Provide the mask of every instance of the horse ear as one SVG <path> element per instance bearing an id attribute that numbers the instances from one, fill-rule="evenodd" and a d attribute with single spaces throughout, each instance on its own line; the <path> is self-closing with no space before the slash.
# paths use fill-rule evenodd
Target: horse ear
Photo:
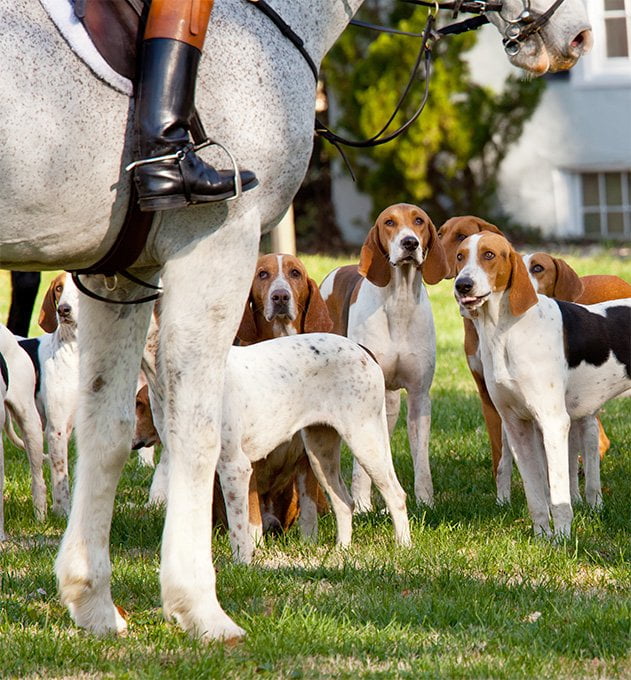
<path id="1" fill-rule="evenodd" d="M 383 247 L 379 238 L 378 227 L 376 223 L 370 230 L 362 247 L 360 255 L 360 260 L 358 268 L 358 272 L 376 286 L 381 287 L 385 287 L 390 282 L 391 276 L 388 254 Z"/>
<path id="2" fill-rule="evenodd" d="M 303 332 L 307 333 L 314 332 L 330 332 L 334 326 L 329 311 L 317 285 L 313 279 L 309 278 L 308 283 L 309 295 L 307 300 L 303 322 Z"/>
<path id="3" fill-rule="evenodd" d="M 52 333 L 57 329 L 58 325 L 56 312 L 55 289 L 59 277 L 55 277 L 51 282 L 44 298 L 38 320 L 39 325 L 46 333 Z"/>
<path id="4" fill-rule="evenodd" d="M 584 287 L 582 282 L 575 271 L 563 260 L 558 258 L 553 258 L 555 265 L 557 275 L 553 293 L 553 297 L 559 300 L 574 301 L 582 294 Z"/>
<path id="5" fill-rule="evenodd" d="M 538 300 L 537 294 L 531 281 L 526 267 L 521 257 L 511 248 L 510 255 L 510 261 L 512 269 L 512 273 L 509 294 L 509 302 L 510 310 L 513 316 L 520 316 L 533 306 L 537 304 Z"/>
<path id="6" fill-rule="evenodd" d="M 430 219 L 428 224 L 430 236 L 427 253 L 422 264 L 422 273 L 424 281 L 430 285 L 435 284 L 442 280 L 449 272 L 449 266 L 447 260 L 446 253 L 441 241 L 438 237 L 436 228 Z"/>
<path id="7" fill-rule="evenodd" d="M 253 310 L 253 301 L 251 295 L 250 295 L 247 300 L 240 325 L 235 338 L 243 345 L 254 344 L 260 340 L 260 334 L 256 324 L 256 321 Z"/>

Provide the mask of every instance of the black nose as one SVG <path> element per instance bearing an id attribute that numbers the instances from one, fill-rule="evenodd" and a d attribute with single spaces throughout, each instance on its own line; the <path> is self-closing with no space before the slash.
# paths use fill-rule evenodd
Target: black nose
<path id="1" fill-rule="evenodd" d="M 290 292 L 284 289 L 279 289 L 271 292 L 270 296 L 273 303 L 286 304 L 290 301 Z"/>
<path id="2" fill-rule="evenodd" d="M 419 244 L 418 239 L 412 236 L 405 236 L 401 241 L 401 245 L 407 252 L 412 252 L 418 248 Z"/>
<path id="3" fill-rule="evenodd" d="M 57 311 L 60 317 L 66 317 L 70 316 L 72 311 L 72 307 L 67 303 L 63 303 L 58 306 Z"/>
<path id="4" fill-rule="evenodd" d="M 458 292 L 462 294 L 467 294 L 472 290 L 474 283 L 472 279 L 468 277 L 462 277 L 457 279 L 455 283 L 455 287 Z"/>

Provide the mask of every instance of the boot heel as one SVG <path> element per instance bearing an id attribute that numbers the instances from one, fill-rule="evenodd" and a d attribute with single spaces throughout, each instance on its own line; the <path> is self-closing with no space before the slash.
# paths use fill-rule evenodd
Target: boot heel
<path id="1" fill-rule="evenodd" d="M 138 202 L 141 211 L 146 212 L 150 212 L 182 208 L 188 207 L 189 203 L 183 195 L 170 195 L 172 196 L 150 197 L 140 198 Z"/>

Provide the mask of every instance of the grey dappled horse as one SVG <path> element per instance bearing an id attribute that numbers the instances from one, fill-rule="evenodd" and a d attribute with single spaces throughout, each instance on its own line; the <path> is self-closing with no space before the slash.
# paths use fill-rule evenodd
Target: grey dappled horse
<path id="1" fill-rule="evenodd" d="M 219 451 L 220 414 L 224 364 L 243 309 L 255 263 L 260 233 L 273 227 L 287 209 L 305 173 L 312 148 L 315 89 L 314 76 L 298 51 L 247 0 L 217 0 L 199 76 L 196 101 L 206 128 L 232 151 L 241 166 L 255 170 L 261 185 L 235 202 L 192 207 L 158 214 L 145 249 L 132 272 L 146 280 L 163 282 L 160 368 L 165 410 L 167 443 L 171 458 L 160 576 L 164 613 L 190 632 L 209 639 L 238 637 L 244 633 L 217 603 L 211 548 L 211 481 Z M 132 160 L 131 100 L 94 77 L 91 71 L 70 51 L 36 0 L 0 0 L 0 68 L 0 170 L 0 266 L 22 270 L 79 269 L 98 261 L 114 240 L 125 213 L 129 179 L 123 168 Z M 134 392 L 151 305 L 119 306 L 82 298 L 79 323 L 81 402 L 77 425 L 78 458 L 70 517 L 56 564 L 60 595 L 77 624 L 94 632 L 122 631 L 126 625 L 113 603 L 110 591 L 109 535 L 116 485 L 129 451 L 134 417 Z M 571 66 L 591 40 L 581 0 L 566 0 L 540 33 L 532 37 L 511 60 L 533 72 Z M 303 39 L 317 65 L 361 4 L 360 0 L 273 0 L 274 7 Z M 109 293 L 102 276 L 91 276 L 85 282 L 96 291 L 122 299 L 144 295 L 147 291 L 124 279 Z M 504 17 L 516 17 L 524 9 L 520 0 L 506 0 Z M 210 160 L 225 167 L 225 159 L 210 155 Z M 503 30 L 502 18 L 490 17 Z"/>

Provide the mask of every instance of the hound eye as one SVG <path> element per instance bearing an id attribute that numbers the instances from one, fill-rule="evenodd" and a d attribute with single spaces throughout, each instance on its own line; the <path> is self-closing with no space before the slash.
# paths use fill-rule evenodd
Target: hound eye
<path id="1" fill-rule="evenodd" d="M 63 286 L 61 285 L 57 285 L 55 289 L 55 290 L 57 293 L 61 293 L 63 290 Z"/>
<path id="2" fill-rule="evenodd" d="M 295 268 L 290 271 L 290 276 L 293 278 L 300 278 L 301 276 L 301 272 L 297 269 Z"/>
<path id="3" fill-rule="evenodd" d="M 458 261 L 462 261 L 464 259 L 464 255 L 461 253 L 457 253 L 456 258 Z"/>
<path id="4" fill-rule="evenodd" d="M 461 242 L 467 237 L 463 234 L 458 234 L 456 237 L 456 241 Z"/>
<path id="5" fill-rule="evenodd" d="M 544 269 L 542 265 L 536 264 L 538 265 L 534 265 L 531 269 L 531 273 L 540 273 L 544 271 Z"/>
<path id="6" fill-rule="evenodd" d="M 416 217 L 415 220 L 415 224 L 420 225 L 424 224 L 423 223 L 423 221 L 421 217 Z"/>
<path id="7" fill-rule="evenodd" d="M 385 225 L 388 226 L 394 226 L 394 221 L 392 219 L 388 219 L 386 220 L 385 221 Z"/>
<path id="8" fill-rule="evenodd" d="M 262 270 L 258 272 L 258 278 L 261 279 L 265 279 L 269 277 L 269 273 L 265 270 Z"/>
<path id="9" fill-rule="evenodd" d="M 494 253 L 490 251 L 486 251 L 483 256 L 485 260 L 492 260 L 495 256 L 495 254 Z"/>

